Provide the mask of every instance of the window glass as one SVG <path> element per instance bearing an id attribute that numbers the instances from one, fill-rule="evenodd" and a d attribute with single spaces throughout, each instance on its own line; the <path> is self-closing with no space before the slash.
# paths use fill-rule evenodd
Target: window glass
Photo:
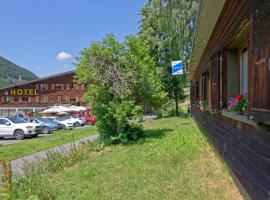
<path id="1" fill-rule="evenodd" d="M 24 96 L 22 98 L 22 102 L 28 102 L 28 97 Z"/>
<path id="2" fill-rule="evenodd" d="M 40 88 L 39 86 L 40 90 L 47 90 L 48 86 L 48 84 L 40 84 Z"/>
<path id="3" fill-rule="evenodd" d="M 5 125 L 7 121 L 8 120 L 2 119 L 0 119 L 0 125 Z"/>
<path id="4" fill-rule="evenodd" d="M 7 119 L 9 119 L 9 120 L 16 124 L 22 123 L 26 123 L 26 121 L 22 119 L 15 117 L 11 117 Z"/>
<path id="5" fill-rule="evenodd" d="M 55 84 L 55 90 L 61 90 L 62 88 L 62 84 Z"/>
<path id="6" fill-rule="evenodd" d="M 6 96 L 5 98 L 5 102 L 10 102 L 10 97 Z"/>

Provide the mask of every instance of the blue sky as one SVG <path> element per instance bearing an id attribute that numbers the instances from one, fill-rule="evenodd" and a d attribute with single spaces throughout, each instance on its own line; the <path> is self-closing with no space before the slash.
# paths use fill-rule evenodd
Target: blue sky
<path id="1" fill-rule="evenodd" d="M 88 47 L 91 41 L 99 40 L 108 32 L 114 33 L 121 41 L 126 35 L 138 33 L 140 19 L 139 10 L 146 0 L 1 0 L 0 5 L 0 55 L 21 66 L 30 70 L 41 77 L 58 73 L 74 69 L 72 61 L 84 47 Z"/>

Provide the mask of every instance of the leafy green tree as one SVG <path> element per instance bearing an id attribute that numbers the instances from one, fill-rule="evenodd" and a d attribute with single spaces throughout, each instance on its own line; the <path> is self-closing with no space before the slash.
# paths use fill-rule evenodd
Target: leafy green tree
<path id="1" fill-rule="evenodd" d="M 195 26 L 196 6 L 198 1 L 194 0 L 149 0 L 141 10 L 142 20 L 141 18 L 140 36 L 150 47 L 150 53 L 158 64 L 161 76 L 161 79 L 164 87 L 168 93 L 169 97 L 175 99 L 176 111 L 176 115 L 179 115 L 178 108 L 178 101 L 184 98 L 184 92 L 183 90 L 186 86 L 185 76 L 172 76 L 171 71 L 170 62 L 174 60 L 182 60 L 185 66 L 187 66 L 189 61 L 192 45 L 192 38 Z"/>
<path id="2" fill-rule="evenodd" d="M 79 82 L 84 83 L 92 83 L 87 92 L 85 98 L 92 108 L 98 120 L 98 129 L 103 140 L 108 143 L 118 141 L 125 142 L 136 139 L 141 135 L 142 131 L 140 121 L 141 121 L 143 105 L 147 104 L 157 110 L 161 107 L 164 97 L 166 96 L 162 90 L 161 82 L 159 80 L 154 60 L 148 53 L 149 49 L 140 38 L 133 36 L 127 37 L 123 43 L 119 42 L 112 34 L 108 34 L 102 41 L 94 42 L 87 48 L 82 51 L 78 61 L 76 74 Z"/>

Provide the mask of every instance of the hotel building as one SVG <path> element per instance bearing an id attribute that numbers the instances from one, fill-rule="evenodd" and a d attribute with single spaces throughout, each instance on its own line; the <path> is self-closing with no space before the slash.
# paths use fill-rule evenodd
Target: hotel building
<path id="1" fill-rule="evenodd" d="M 67 72 L 42 78 L 24 83 L 4 88 L 0 88 L 0 116 L 8 116 L 13 115 L 17 113 L 22 113 L 29 116 L 33 116 L 35 115 L 44 109 L 50 106 L 62 104 L 85 105 L 83 101 L 83 95 L 85 88 L 85 84 L 76 84 L 74 80 L 75 73 L 76 72 L 72 71 Z"/>

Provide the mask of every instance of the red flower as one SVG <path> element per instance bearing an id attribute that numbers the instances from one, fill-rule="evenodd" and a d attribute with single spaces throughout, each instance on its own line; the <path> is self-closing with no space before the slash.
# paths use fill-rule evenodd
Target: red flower
<path id="1" fill-rule="evenodd" d="M 236 97 L 238 101 L 241 101 L 243 99 L 243 95 L 237 95 L 237 97 Z"/>

